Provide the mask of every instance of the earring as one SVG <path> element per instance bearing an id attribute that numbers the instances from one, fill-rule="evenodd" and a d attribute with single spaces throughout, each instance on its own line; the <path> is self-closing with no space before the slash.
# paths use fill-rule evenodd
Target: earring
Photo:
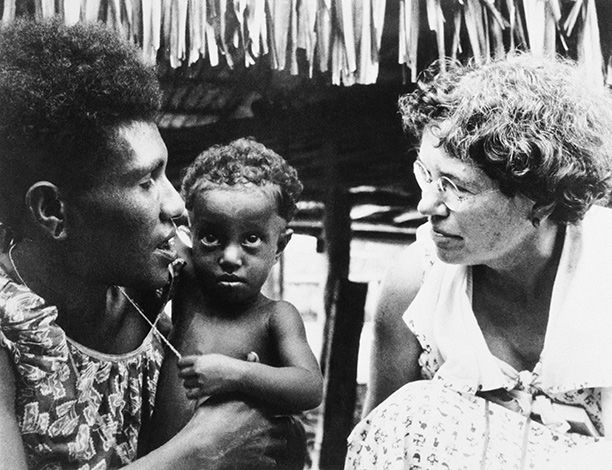
<path id="1" fill-rule="evenodd" d="M 64 231 L 63 227 L 63 223 L 60 223 L 56 225 L 54 232 L 54 238 L 59 239 L 63 238 L 63 231 Z"/>
<path id="2" fill-rule="evenodd" d="M 0 222 L 0 252 L 4 253 L 8 252 L 9 248 L 15 243 L 15 238 L 11 229 L 4 223 Z"/>

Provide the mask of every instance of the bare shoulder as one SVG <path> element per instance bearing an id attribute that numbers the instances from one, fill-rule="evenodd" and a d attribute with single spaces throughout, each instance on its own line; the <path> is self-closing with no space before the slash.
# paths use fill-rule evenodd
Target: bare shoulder
<path id="1" fill-rule="evenodd" d="M 420 243 L 416 242 L 407 247 L 402 251 L 401 255 L 396 258 L 389 267 L 382 283 L 381 292 L 378 301 L 375 316 L 375 321 L 384 321 L 390 316 L 394 317 L 401 316 L 411 303 L 420 289 L 427 266 L 427 262 L 423 246 Z"/>
<path id="2" fill-rule="evenodd" d="M 295 306 L 290 302 L 283 300 L 272 300 L 271 298 L 268 309 L 269 308 L 271 313 L 280 315 L 285 314 L 299 314 L 299 312 Z"/>
<path id="3" fill-rule="evenodd" d="M 15 389 L 15 380 L 16 380 L 8 353 L 4 348 L 0 348 L 0 405 L 7 403 L 13 404 Z M 4 401 L 5 397 L 8 397 L 6 402 Z"/>
<path id="4" fill-rule="evenodd" d="M 303 323 L 300 312 L 297 309 L 292 303 L 282 300 L 271 300 L 268 308 L 270 324 L 273 326 L 278 325 L 284 325 L 296 323 L 302 324 Z"/>

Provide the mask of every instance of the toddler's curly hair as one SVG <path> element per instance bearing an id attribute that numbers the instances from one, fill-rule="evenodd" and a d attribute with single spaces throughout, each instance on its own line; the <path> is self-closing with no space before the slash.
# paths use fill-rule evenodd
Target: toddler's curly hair
<path id="1" fill-rule="evenodd" d="M 611 190 L 612 148 L 612 96 L 603 85 L 590 84 L 577 65 L 568 59 L 535 57 L 529 53 L 514 53 L 505 58 L 478 65 L 473 62 L 465 65 L 450 61 L 446 63 L 446 73 L 440 72 L 440 63 L 435 64 L 423 74 L 415 91 L 399 98 L 399 108 L 405 130 L 420 137 L 425 129 L 434 133 L 443 149 L 453 157 L 473 162 L 498 183 L 502 192 L 508 196 L 521 193 L 541 205 L 555 204 L 550 218 L 560 224 L 580 221 L 593 203 L 608 198 Z"/>
<path id="2" fill-rule="evenodd" d="M 194 200 L 199 191 L 207 189 L 210 185 L 219 186 L 253 185 L 262 187 L 273 184 L 279 191 L 274 191 L 277 201 L 279 215 L 287 221 L 291 221 L 297 210 L 297 203 L 304 187 L 298 178 L 297 171 L 275 152 L 251 138 L 242 138 L 233 141 L 226 145 L 216 145 L 202 152 L 188 168 L 182 182 L 181 192 L 189 211 L 193 208 Z"/>

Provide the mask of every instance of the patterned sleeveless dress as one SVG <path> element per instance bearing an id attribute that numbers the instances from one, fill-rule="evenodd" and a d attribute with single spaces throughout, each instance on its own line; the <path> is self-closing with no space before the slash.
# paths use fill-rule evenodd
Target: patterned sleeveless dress
<path id="1" fill-rule="evenodd" d="M 0 342 L 12 360 L 16 374 L 16 414 L 23 441 L 29 468 L 49 470 L 63 469 L 102 470 L 125 466 L 135 459 L 138 436 L 143 419 L 148 419 L 154 403 L 156 387 L 164 351 L 161 341 L 153 329 L 137 349 L 126 354 L 112 355 L 98 352 L 72 341 L 56 323 L 57 309 L 23 285 L 13 282 L 0 267 Z"/>

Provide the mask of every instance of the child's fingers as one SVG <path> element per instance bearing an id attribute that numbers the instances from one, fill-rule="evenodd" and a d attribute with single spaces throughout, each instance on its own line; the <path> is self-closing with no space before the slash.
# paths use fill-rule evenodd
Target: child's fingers
<path id="1" fill-rule="evenodd" d="M 198 375 L 193 368 L 189 367 L 190 368 L 181 369 L 178 374 L 180 379 L 186 379 L 194 377 L 198 377 L 199 373 Z"/>
<path id="2" fill-rule="evenodd" d="M 184 225 L 178 225 L 176 229 L 177 248 L 181 254 L 189 252 L 187 250 L 192 248 L 191 233 L 190 228 Z"/>
<path id="3" fill-rule="evenodd" d="M 192 355 L 188 356 L 184 356 L 178 359 L 177 364 L 178 367 L 182 369 L 186 367 L 193 366 L 198 356 L 195 356 Z"/>
<path id="4" fill-rule="evenodd" d="M 246 360 L 249 362 L 260 362 L 260 360 L 258 354 L 254 351 L 248 352 Z"/>

